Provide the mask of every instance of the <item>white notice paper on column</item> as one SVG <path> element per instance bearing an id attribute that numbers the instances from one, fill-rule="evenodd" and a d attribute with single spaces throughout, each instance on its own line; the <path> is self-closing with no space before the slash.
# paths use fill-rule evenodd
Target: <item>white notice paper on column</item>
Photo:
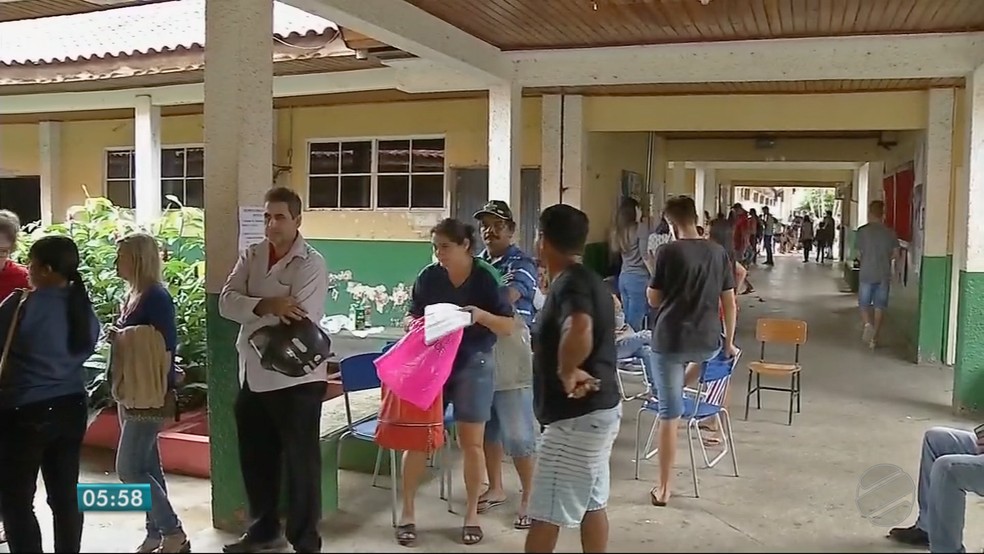
<path id="1" fill-rule="evenodd" d="M 263 207 L 239 207 L 239 250 L 241 251 L 250 245 L 258 243 L 264 240 L 264 230 L 265 226 L 264 219 L 264 213 L 265 211 Z"/>

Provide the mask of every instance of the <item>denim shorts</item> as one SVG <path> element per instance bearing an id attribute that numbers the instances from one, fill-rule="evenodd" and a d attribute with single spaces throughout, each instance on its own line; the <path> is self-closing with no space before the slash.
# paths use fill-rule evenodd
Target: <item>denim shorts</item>
<path id="1" fill-rule="evenodd" d="M 859 285 L 858 299 L 859 297 L 859 307 L 864 308 L 873 307 L 880 310 L 888 308 L 890 288 L 890 282 L 879 282 L 871 283 L 861 282 Z"/>
<path id="2" fill-rule="evenodd" d="M 652 353 L 652 372 L 649 376 L 650 381 L 655 387 L 658 400 L 658 414 L 660 419 L 674 419 L 682 416 L 684 409 L 683 397 L 686 366 L 691 362 L 701 363 L 715 358 L 720 351 L 720 347 L 712 351 L 679 353 Z"/>
<path id="3" fill-rule="evenodd" d="M 455 368 L 444 387 L 443 394 L 445 410 L 449 404 L 453 405 L 454 421 L 464 423 L 487 423 L 491 417 L 493 399 L 495 391 L 494 368 L 494 359 L 491 352 L 481 352 L 475 354 L 461 366 Z"/>
<path id="4" fill-rule="evenodd" d="M 533 395 L 530 387 L 495 392 L 492 407 L 492 413 L 485 429 L 485 438 L 487 442 L 500 443 L 506 455 L 512 457 L 530 457 L 536 452 L 536 443 L 539 426 L 535 419 L 533 407 Z"/>
<path id="5" fill-rule="evenodd" d="M 588 512 L 606 509 L 610 493 L 610 461 L 613 445 L 619 431 L 621 418 L 621 404 L 613 408 L 600 410 L 579 417 L 558 421 L 547 425 L 541 437 L 533 479 L 532 492 L 528 514 L 534 520 L 562 527 L 577 527 Z"/>

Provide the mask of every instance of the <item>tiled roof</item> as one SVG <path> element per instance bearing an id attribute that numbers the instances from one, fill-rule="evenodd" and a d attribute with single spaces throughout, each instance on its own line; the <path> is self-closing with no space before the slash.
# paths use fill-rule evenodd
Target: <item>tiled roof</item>
<path id="1" fill-rule="evenodd" d="M 0 22 L 0 64 L 38 64 L 109 58 L 183 50 L 205 46 L 205 0 L 175 0 L 168 2 L 141 5 L 72 15 Z M 280 2 L 274 2 L 273 36 L 286 40 L 295 37 L 337 32 L 337 26 L 332 22 Z"/>

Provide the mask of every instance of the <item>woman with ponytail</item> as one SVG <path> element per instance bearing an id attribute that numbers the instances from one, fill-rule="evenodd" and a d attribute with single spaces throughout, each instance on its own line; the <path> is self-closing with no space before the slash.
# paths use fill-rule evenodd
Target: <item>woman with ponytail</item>
<path id="1" fill-rule="evenodd" d="M 79 272 L 79 250 L 69 237 L 49 236 L 40 239 L 30 247 L 28 272 L 33 291 L 17 290 L 0 303 L 0 340 L 4 341 L 0 365 L 0 496 L 10 552 L 42 552 L 41 532 L 34 511 L 34 500 L 39 472 L 43 475 L 48 504 L 51 508 L 54 522 L 54 551 L 71 553 L 80 552 L 83 519 L 77 503 L 76 489 L 78 483 L 80 450 L 87 423 L 87 404 L 83 364 L 94 352 L 100 329 L 84 282 Z"/>

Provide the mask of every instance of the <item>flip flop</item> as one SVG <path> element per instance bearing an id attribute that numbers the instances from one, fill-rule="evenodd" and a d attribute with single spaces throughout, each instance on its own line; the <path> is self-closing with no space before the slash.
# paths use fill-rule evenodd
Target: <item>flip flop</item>
<path id="1" fill-rule="evenodd" d="M 410 547 L 414 546 L 417 538 L 415 524 L 407 524 L 403 525 L 399 525 L 396 529 L 395 533 L 398 544 L 405 547 Z"/>
<path id="2" fill-rule="evenodd" d="M 506 499 L 485 499 L 479 501 L 477 509 L 477 513 L 482 514 L 496 507 L 505 503 Z"/>
<path id="3" fill-rule="evenodd" d="M 522 515 L 517 515 L 513 523 L 514 529 L 521 530 L 526 530 L 530 529 L 532 525 L 532 521 L 529 515 L 524 514 Z"/>
<path id="4" fill-rule="evenodd" d="M 475 545 L 482 541 L 484 537 L 483 529 L 479 526 L 473 526 L 466 525 L 462 527 L 462 543 L 465 545 Z"/>
<path id="5" fill-rule="evenodd" d="M 707 437 L 702 437 L 703 444 L 708 447 L 715 446 L 719 446 L 723 443 L 720 438 L 712 436 Z"/>
<path id="6" fill-rule="evenodd" d="M 657 496 L 657 488 L 655 487 L 651 489 L 650 494 L 650 500 L 652 505 L 658 507 L 665 507 L 667 504 L 667 500 L 660 500 Z"/>

